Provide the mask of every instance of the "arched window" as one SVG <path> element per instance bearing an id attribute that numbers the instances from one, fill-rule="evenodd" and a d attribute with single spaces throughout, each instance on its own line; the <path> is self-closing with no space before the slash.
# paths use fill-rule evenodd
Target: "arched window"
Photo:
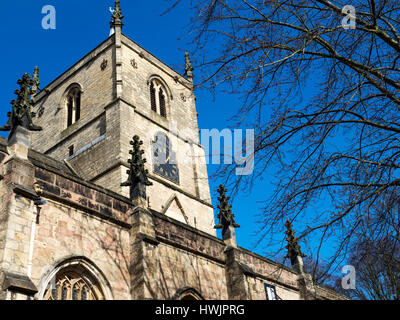
<path id="1" fill-rule="evenodd" d="M 152 82 L 150 86 L 151 105 L 151 109 L 155 112 L 157 112 L 157 106 L 156 97 L 156 93 L 155 88 L 153 82 Z"/>
<path id="2" fill-rule="evenodd" d="M 178 300 L 199 300 L 201 299 L 193 294 L 189 293 L 187 294 L 186 294 L 179 298 L 181 299 Z"/>
<path id="3" fill-rule="evenodd" d="M 160 80 L 156 79 L 154 79 L 150 81 L 150 91 L 151 109 L 165 118 L 167 117 L 167 92 Z"/>
<path id="4" fill-rule="evenodd" d="M 57 273 L 54 279 L 50 283 L 43 297 L 44 300 L 104 300 L 104 295 L 97 281 L 82 269 L 76 268 L 67 268 Z"/>
<path id="5" fill-rule="evenodd" d="M 79 120 L 81 115 L 81 91 L 79 87 L 74 87 L 69 90 L 69 91 L 66 98 L 67 120 L 67 127 L 71 126 L 73 124 Z"/>
<path id="6" fill-rule="evenodd" d="M 160 88 L 159 93 L 159 97 L 160 111 L 160 115 L 166 118 L 166 109 L 165 96 L 163 91 L 162 88 Z"/>
<path id="7" fill-rule="evenodd" d="M 204 299 L 200 293 L 196 290 L 197 289 L 187 287 L 185 288 L 179 289 L 172 298 L 174 300 L 204 300 Z"/>

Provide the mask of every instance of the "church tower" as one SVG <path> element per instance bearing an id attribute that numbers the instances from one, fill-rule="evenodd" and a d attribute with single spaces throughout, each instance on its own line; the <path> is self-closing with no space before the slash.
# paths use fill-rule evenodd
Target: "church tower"
<path id="1" fill-rule="evenodd" d="M 108 38 L 46 87 L 40 90 L 39 69 L 35 68 L 32 76 L 26 72 L 17 83 L 19 87 L 7 122 L 0 130 L 9 132 L 8 140 L 0 136 L 0 300 L 211 300 L 344 299 L 339 294 L 315 284 L 302 267 L 302 253 L 289 220 L 288 224 L 288 256 L 292 261 L 292 269 L 240 247 L 236 242 L 235 229 L 239 227 L 224 185 L 219 187 L 218 224 L 214 226 L 213 208 L 211 204 L 204 150 L 200 144 L 193 85 L 193 68 L 188 53 L 184 56 L 185 69 L 182 75 L 167 66 L 122 33 L 123 19 L 120 1 L 116 0 L 111 19 L 111 30 Z M 222 239 L 217 238 L 215 229 L 222 229 Z"/>
<path id="2" fill-rule="evenodd" d="M 115 1 L 115 7 L 112 12 L 110 36 L 102 43 L 56 79 L 36 95 L 34 109 L 36 113 L 35 123 L 44 129 L 34 135 L 32 148 L 58 160 L 63 161 L 83 179 L 125 196 L 129 196 L 129 189 L 120 185 L 127 180 L 131 146 L 130 142 L 133 136 L 139 136 L 143 143 L 144 157 L 147 161 L 145 165 L 152 185 L 147 188 L 147 207 L 215 236 L 213 209 L 211 203 L 204 149 L 200 144 L 193 83 L 193 70 L 187 53 L 185 57 L 185 74 L 183 75 L 172 69 L 122 33 L 123 19 L 120 1 Z"/>

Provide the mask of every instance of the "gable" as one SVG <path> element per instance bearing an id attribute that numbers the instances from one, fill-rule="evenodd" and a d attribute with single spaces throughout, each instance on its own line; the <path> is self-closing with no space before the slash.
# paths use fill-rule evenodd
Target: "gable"
<path id="1" fill-rule="evenodd" d="M 174 219 L 184 223 L 189 224 L 188 218 L 176 194 L 175 194 L 167 201 L 166 205 L 163 206 L 163 209 L 162 213 L 167 216 Z"/>

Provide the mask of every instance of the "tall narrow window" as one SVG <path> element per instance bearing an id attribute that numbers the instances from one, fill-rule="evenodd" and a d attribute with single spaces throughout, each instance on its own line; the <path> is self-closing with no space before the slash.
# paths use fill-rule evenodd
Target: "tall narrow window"
<path id="1" fill-rule="evenodd" d="M 155 79 L 153 79 L 150 84 L 150 91 L 151 109 L 155 112 L 161 115 L 162 117 L 167 118 L 167 92 L 165 88 L 159 80 Z"/>
<path id="2" fill-rule="evenodd" d="M 82 289 L 81 296 L 81 300 L 87 300 L 87 290 L 85 285 Z"/>
<path id="3" fill-rule="evenodd" d="M 72 96 L 68 96 L 67 103 L 67 115 L 68 119 L 67 120 L 67 125 L 68 127 L 72 125 L 73 121 L 73 100 Z"/>
<path id="4" fill-rule="evenodd" d="M 72 87 L 74 88 L 70 89 L 68 93 L 66 98 L 67 120 L 67 127 L 71 126 L 73 124 L 79 120 L 81 116 L 81 91 L 79 87 Z"/>
<path id="5" fill-rule="evenodd" d="M 72 294 L 72 300 L 81 300 L 78 298 L 79 292 L 80 290 L 79 285 L 77 282 L 73 287 Z"/>
<path id="6" fill-rule="evenodd" d="M 160 87 L 159 94 L 160 110 L 160 115 L 166 118 L 166 112 L 165 97 L 163 93 L 162 87 L 161 89 Z"/>
<path id="7" fill-rule="evenodd" d="M 156 112 L 157 112 L 156 94 L 155 88 L 153 83 L 152 81 L 150 88 L 151 104 L 151 109 Z"/>
<path id="8" fill-rule="evenodd" d="M 51 289 L 51 294 L 49 294 L 49 297 L 52 297 L 53 300 L 58 300 L 58 289 L 57 287 L 53 287 L 55 288 Z"/>
<path id="9" fill-rule="evenodd" d="M 76 96 L 75 99 L 76 112 L 75 115 L 75 121 L 78 121 L 80 119 L 81 107 L 81 93 L 82 92 L 78 91 Z"/>
<path id="10" fill-rule="evenodd" d="M 265 288 L 266 296 L 267 300 L 278 300 L 276 292 L 276 287 L 272 285 L 266 284 L 264 284 Z"/>
<path id="11" fill-rule="evenodd" d="M 69 156 L 69 157 L 73 156 L 74 152 L 74 145 L 73 145 L 68 148 Z"/>
<path id="12" fill-rule="evenodd" d="M 61 300 L 67 300 L 68 296 L 68 291 L 67 282 L 65 282 L 62 284 L 61 291 Z"/>

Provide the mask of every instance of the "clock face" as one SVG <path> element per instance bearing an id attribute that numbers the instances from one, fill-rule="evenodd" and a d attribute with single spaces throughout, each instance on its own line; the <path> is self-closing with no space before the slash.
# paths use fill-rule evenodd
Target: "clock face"
<path id="1" fill-rule="evenodd" d="M 179 170 L 177 165 L 175 153 L 173 151 L 170 142 L 168 138 L 165 134 L 159 133 L 156 138 L 153 144 L 153 153 L 154 173 L 155 173 L 179 185 Z"/>

